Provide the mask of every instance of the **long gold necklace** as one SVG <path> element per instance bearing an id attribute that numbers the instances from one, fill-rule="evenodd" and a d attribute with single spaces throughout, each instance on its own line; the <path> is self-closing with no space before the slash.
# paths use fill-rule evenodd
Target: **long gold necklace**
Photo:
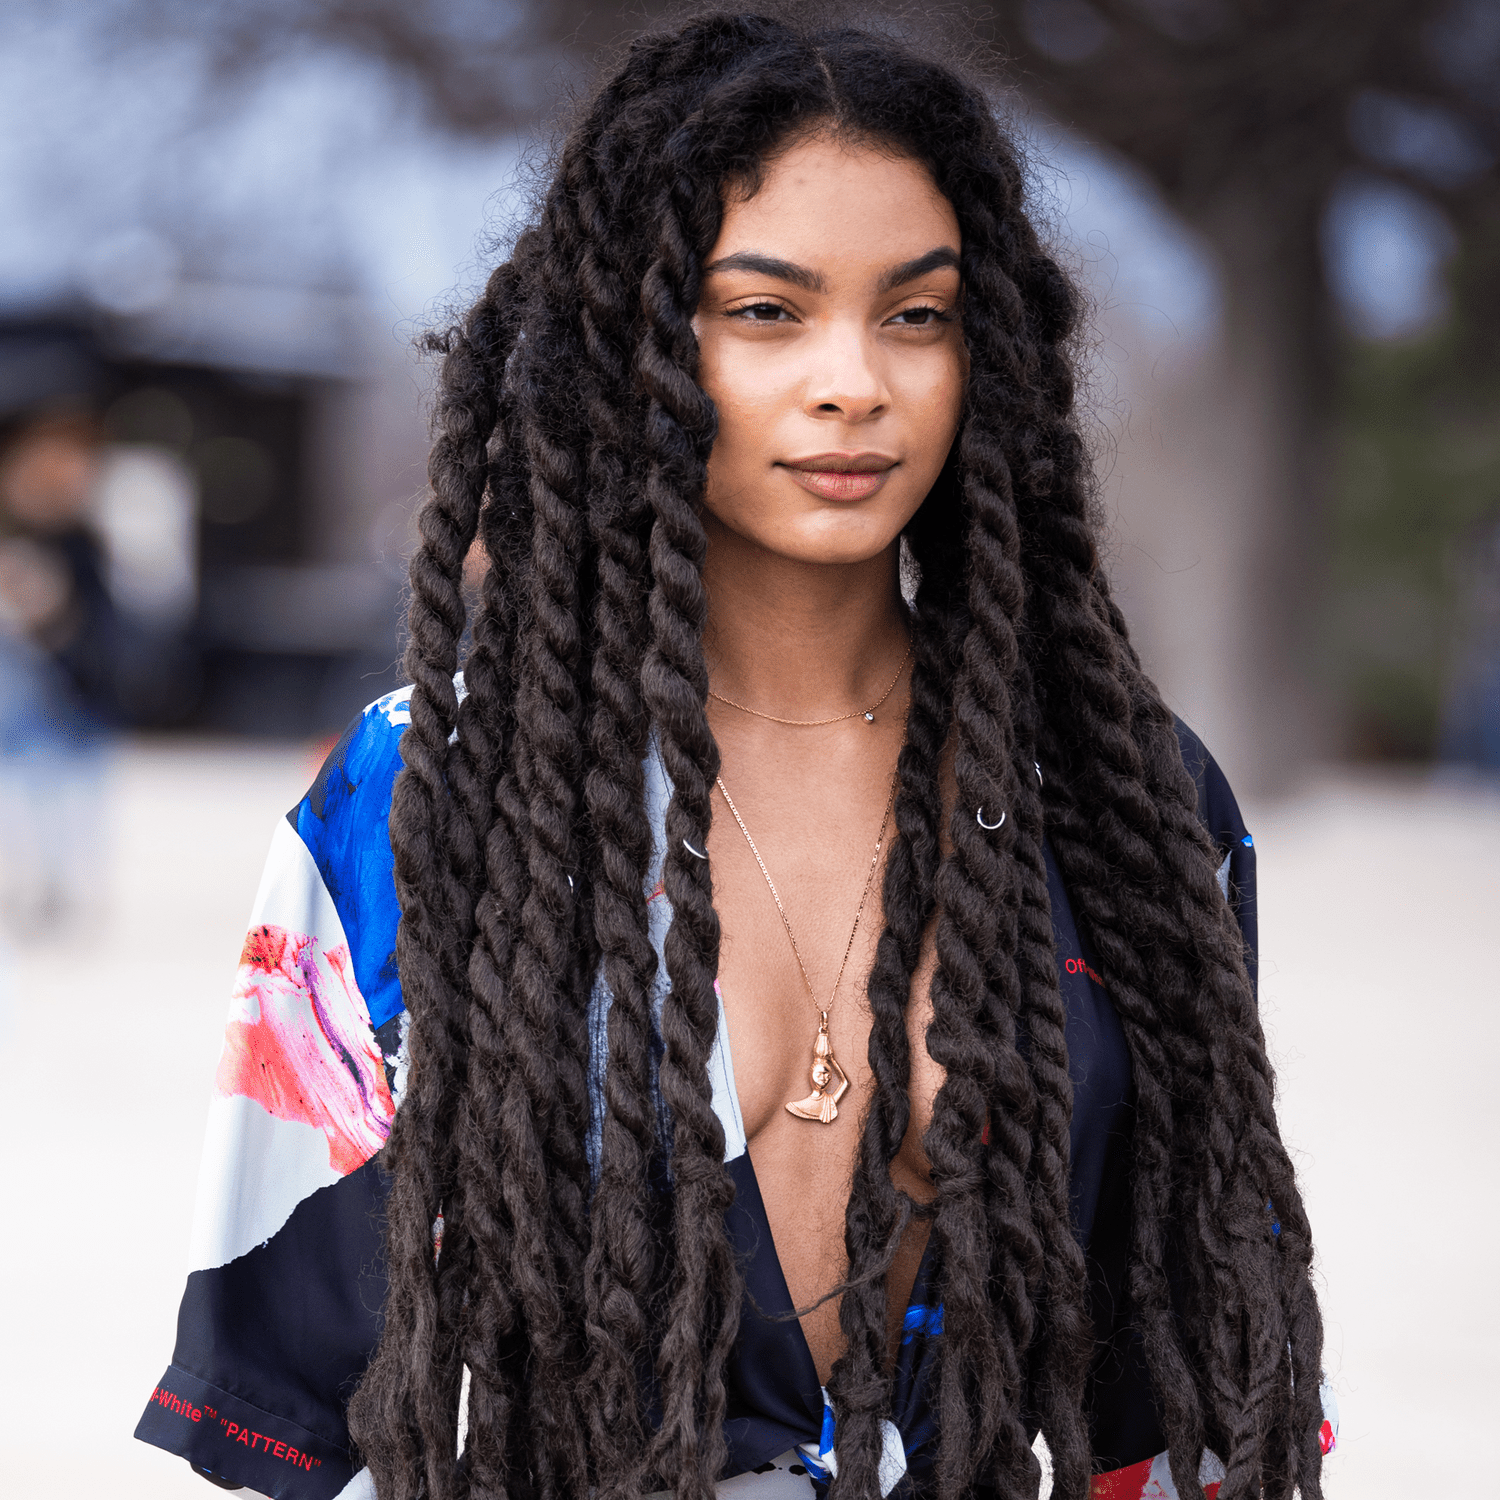
<path id="1" fill-rule="evenodd" d="M 894 690 L 912 655 L 914 644 L 910 641 L 897 673 L 879 699 L 869 709 L 852 711 L 843 715 L 814 721 L 791 720 L 764 713 L 730 699 L 710 689 L 709 696 L 739 711 L 779 724 L 795 727 L 819 727 L 861 717 L 868 723 L 875 724 L 875 711 L 881 707 Z"/>
<path id="2" fill-rule="evenodd" d="M 899 779 L 898 773 L 893 773 L 890 792 L 851 933 L 827 1005 L 819 1006 L 788 917 L 774 882 L 743 819 L 739 813 L 721 776 L 716 778 L 716 783 L 748 844 L 766 881 L 785 929 L 809 996 L 819 1010 L 820 1022 L 814 1043 L 811 1069 L 812 1093 L 803 1099 L 786 1103 L 785 1108 L 796 1117 L 828 1124 L 838 1116 L 837 1104 L 849 1087 L 848 1077 L 832 1052 L 829 1034 L 829 1014 L 838 991 L 871 889 L 894 802 Z"/>

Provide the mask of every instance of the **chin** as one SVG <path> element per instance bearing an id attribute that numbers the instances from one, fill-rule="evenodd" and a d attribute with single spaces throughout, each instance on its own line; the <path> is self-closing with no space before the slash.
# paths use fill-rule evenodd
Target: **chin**
<path id="1" fill-rule="evenodd" d="M 760 542 L 779 555 L 802 562 L 832 565 L 857 565 L 879 557 L 894 545 L 909 518 L 904 507 L 883 506 L 878 510 L 852 505 L 838 509 L 820 507 L 812 512 L 786 517 L 780 525 L 758 528 Z"/>
<path id="2" fill-rule="evenodd" d="M 812 535 L 780 536 L 767 540 L 768 549 L 790 560 L 832 566 L 849 566 L 865 563 L 884 554 L 897 540 L 900 530 L 890 531 L 886 528 L 838 527 L 824 530 Z"/>

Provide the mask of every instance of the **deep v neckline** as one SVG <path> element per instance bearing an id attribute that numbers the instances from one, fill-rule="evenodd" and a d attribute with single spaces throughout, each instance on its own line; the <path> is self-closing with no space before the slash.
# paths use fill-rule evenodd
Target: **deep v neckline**
<path id="1" fill-rule="evenodd" d="M 819 1393 L 818 1407 L 821 1411 L 821 1383 L 806 1335 L 793 1304 L 745 1131 L 723 992 L 716 978 L 715 991 L 718 1003 L 717 1038 L 710 1069 L 715 1108 L 726 1128 L 726 1145 L 740 1147 L 732 1156 L 726 1151 L 726 1168 L 744 1164 L 733 1173 L 737 1188 L 748 1187 L 753 1189 L 754 1209 L 743 1216 L 753 1220 L 757 1241 L 750 1248 L 753 1263 L 757 1257 L 765 1259 L 762 1293 L 755 1299 L 769 1319 L 784 1324 L 793 1337 L 795 1348 L 788 1350 L 798 1368 L 798 1384 Z M 913 1310 L 922 1306 L 916 1299 L 929 1271 L 935 1239 L 929 1234 L 902 1312 L 906 1323 Z M 774 1293 L 775 1308 L 764 1305 L 765 1294 Z M 720 1104 L 721 1095 L 729 1108 L 729 1119 Z"/>
<path id="2" fill-rule="evenodd" d="M 726 1376 L 731 1401 L 725 1424 L 735 1473 L 750 1468 L 800 1442 L 820 1437 L 824 1418 L 824 1393 L 807 1339 L 793 1304 L 746 1137 L 722 990 L 716 978 L 717 1034 L 707 1063 L 713 1105 L 725 1133 L 724 1165 L 736 1188 L 735 1198 L 726 1214 L 726 1228 L 745 1277 L 745 1297 L 739 1334 Z M 659 966 L 652 996 L 658 1030 L 667 984 L 663 949 L 672 911 L 659 885 L 664 844 L 665 813 L 672 787 L 653 744 L 645 766 L 647 809 L 656 845 L 647 921 Z M 899 1388 L 912 1329 L 927 1330 L 934 1313 L 919 1302 L 932 1274 L 935 1238 L 929 1235 L 904 1311 L 904 1331 L 893 1376 Z M 592 1007 L 591 1090 L 602 1105 L 609 997 L 599 977 Z M 597 1125 L 591 1130 L 590 1155 L 596 1164 L 601 1143 Z M 662 1117 L 662 1130 L 670 1131 L 670 1121 Z"/>

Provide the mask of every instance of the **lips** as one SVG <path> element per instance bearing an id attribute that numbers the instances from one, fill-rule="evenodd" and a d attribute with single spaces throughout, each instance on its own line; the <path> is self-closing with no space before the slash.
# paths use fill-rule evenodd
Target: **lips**
<path id="1" fill-rule="evenodd" d="M 821 498 L 835 500 L 856 500 L 868 498 L 883 486 L 898 461 L 888 456 L 874 453 L 841 453 L 821 454 L 787 462 L 781 465 L 800 486 Z"/>

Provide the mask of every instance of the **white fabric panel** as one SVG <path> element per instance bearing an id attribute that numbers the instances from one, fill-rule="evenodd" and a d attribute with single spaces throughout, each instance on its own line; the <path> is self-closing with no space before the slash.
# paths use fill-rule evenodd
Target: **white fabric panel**
<path id="1" fill-rule="evenodd" d="M 798 1448 L 792 1448 L 770 1461 L 772 1467 L 739 1475 L 717 1482 L 714 1494 L 721 1500 L 811 1500 L 816 1492 L 805 1468 L 804 1457 Z M 674 1491 L 660 1491 L 648 1496 L 644 1500 L 672 1500 Z M 802 1472 L 792 1472 L 794 1467 Z"/>
<path id="2" fill-rule="evenodd" d="M 802 1467 L 800 1450 L 794 1448 L 772 1460 L 773 1468 L 763 1472 L 750 1472 L 721 1481 L 715 1487 L 715 1494 L 722 1500 L 809 1500 L 815 1493 L 811 1479 L 805 1471 L 800 1474 L 790 1472 L 792 1466 Z"/>
<path id="3" fill-rule="evenodd" d="M 646 814 L 653 832 L 654 846 L 646 885 L 648 933 L 658 958 L 658 970 L 652 989 L 652 1004 L 658 1026 L 668 986 L 663 955 L 664 944 L 673 913 L 664 895 L 654 895 L 664 863 L 664 821 L 672 789 L 654 741 L 643 763 Z M 725 1134 L 725 1162 L 743 1155 L 748 1147 L 737 1095 L 724 1006 L 720 995 L 717 1036 L 707 1066 L 715 1109 Z M 600 971 L 595 980 L 590 999 L 590 1076 L 591 1114 L 588 1149 L 592 1169 L 597 1175 L 602 1147 L 602 1120 L 604 1109 L 604 1084 L 608 1050 L 607 1017 L 612 998 Z M 661 1129 L 668 1129 L 664 1108 L 659 1104 Z"/>
<path id="4" fill-rule="evenodd" d="M 336 1496 L 334 1500 L 376 1500 L 376 1489 L 368 1469 L 360 1469 Z"/>
<path id="5" fill-rule="evenodd" d="M 747 1139 L 738 1101 L 724 1005 L 720 994 L 718 1009 L 718 1030 L 708 1064 L 708 1073 L 713 1092 L 713 1107 L 721 1122 L 725 1136 L 724 1161 L 730 1162 L 747 1152 Z"/>
<path id="6" fill-rule="evenodd" d="M 277 821 L 248 928 L 269 924 L 317 938 L 325 952 L 348 942 L 336 907 L 326 889 L 310 852 L 288 820 L 282 816 Z"/>
<path id="7" fill-rule="evenodd" d="M 189 1271 L 220 1267 L 266 1241 L 281 1228 L 299 1203 L 318 1189 L 340 1181 L 340 1174 L 330 1165 L 326 1136 L 314 1126 L 275 1118 L 256 1102 L 245 1097 L 215 1095 L 210 1106 L 190 1242 Z"/>
<path id="8" fill-rule="evenodd" d="M 299 1202 L 317 1190 L 341 1179 L 331 1161 L 326 1133 L 311 1124 L 276 1118 L 253 1099 L 216 1092 L 210 1105 L 190 1242 L 190 1271 L 221 1266 L 265 1242 L 285 1223 Z M 315 938 L 325 953 L 346 944 L 344 929 L 308 849 L 284 817 L 277 824 L 249 926 L 253 928 L 269 924 Z"/>
<path id="9" fill-rule="evenodd" d="M 889 1494 L 907 1471 L 905 1446 L 899 1429 L 888 1419 L 882 1419 L 882 1451 L 877 1472 L 877 1480 L 882 1498 Z M 826 1449 L 821 1447 L 821 1441 L 801 1443 L 797 1451 L 831 1476 L 836 1477 L 839 1469 L 835 1436 L 834 1446 Z M 830 1430 L 831 1401 L 827 1389 L 822 1388 L 825 1411 L 824 1416 L 824 1438 Z"/>
<path id="10" fill-rule="evenodd" d="M 373 708 L 381 713 L 392 727 L 403 728 L 410 725 L 410 701 L 414 686 L 408 684 L 376 700 Z M 456 689 L 461 699 L 464 694 L 461 672 L 454 679 Z"/>

